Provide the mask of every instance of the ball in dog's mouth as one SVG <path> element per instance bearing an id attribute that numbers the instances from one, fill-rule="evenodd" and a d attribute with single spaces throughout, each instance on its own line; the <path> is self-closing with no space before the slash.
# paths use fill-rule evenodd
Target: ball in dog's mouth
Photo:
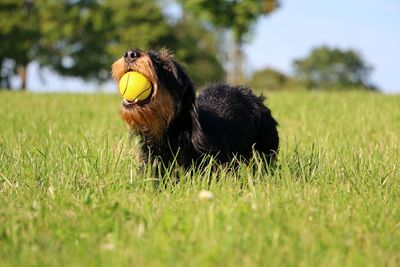
<path id="1" fill-rule="evenodd" d="M 149 80 L 145 76 L 138 72 L 132 71 L 128 71 L 123 75 L 119 81 L 118 85 L 119 91 L 121 95 L 124 99 L 123 103 L 124 107 L 130 107 L 136 105 L 142 105 L 149 101 L 152 95 L 153 87 Z"/>

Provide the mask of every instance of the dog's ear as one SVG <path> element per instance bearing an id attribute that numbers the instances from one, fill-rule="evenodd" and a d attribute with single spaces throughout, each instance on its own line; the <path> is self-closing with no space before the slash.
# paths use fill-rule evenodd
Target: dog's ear
<path id="1" fill-rule="evenodd" d="M 159 64 L 157 65 L 160 67 L 164 70 L 170 73 L 171 73 L 177 80 L 178 76 L 177 70 L 175 66 L 177 63 L 173 54 L 171 51 L 165 48 L 163 48 L 159 50 L 153 50 L 149 51 L 149 54 L 153 61 L 154 61 Z"/>
<path id="2" fill-rule="evenodd" d="M 175 63 L 176 61 L 172 52 L 169 50 L 165 48 L 159 50 L 159 59 L 161 63 L 162 61 L 162 67 L 166 70 L 170 72 L 176 77 L 177 77 L 177 72 L 175 67 Z"/>
<path id="3" fill-rule="evenodd" d="M 195 91 L 192 80 L 190 78 L 183 67 L 175 60 L 173 60 L 174 68 L 176 72 L 176 78 L 179 82 L 183 89 L 182 102 L 184 106 L 190 105 L 190 106 L 194 103 L 195 99 Z"/>
<path id="4" fill-rule="evenodd" d="M 180 90 L 175 91 L 179 96 L 181 100 L 182 108 L 191 107 L 194 102 L 195 98 L 195 92 L 192 81 L 181 64 L 177 61 L 173 54 L 170 50 L 164 48 L 157 51 L 149 51 L 150 56 L 154 61 L 158 63 L 158 66 L 162 68 L 165 71 L 171 74 L 175 78 L 175 82 L 179 84 Z M 171 88 L 177 89 L 175 85 L 171 83 Z M 171 82 L 173 81 L 164 80 L 164 82 Z"/>
<path id="5" fill-rule="evenodd" d="M 159 57 L 160 60 L 165 62 L 169 60 L 174 59 L 174 57 L 173 53 L 169 50 L 165 48 L 162 48 L 158 51 Z"/>
<path id="6" fill-rule="evenodd" d="M 176 79 L 184 86 L 190 84 L 191 86 L 192 82 L 182 65 L 177 61 L 173 53 L 169 50 L 165 48 L 159 51 L 159 57 L 161 62 L 163 62 L 163 68 L 173 74 Z"/>

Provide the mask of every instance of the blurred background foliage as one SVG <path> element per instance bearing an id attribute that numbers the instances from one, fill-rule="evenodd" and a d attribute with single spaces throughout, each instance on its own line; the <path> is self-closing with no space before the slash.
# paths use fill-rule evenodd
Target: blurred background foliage
<path id="1" fill-rule="evenodd" d="M 223 80 L 236 84 L 245 83 L 259 90 L 276 90 L 284 88 L 291 89 L 305 87 L 312 89 L 333 88 L 344 85 L 375 89 L 367 82 L 371 69 L 355 50 L 343 51 L 333 48 L 323 47 L 315 49 L 306 58 L 295 60 L 293 64 L 295 71 L 294 75 L 285 74 L 270 68 L 257 71 L 250 77 L 245 78 L 243 45 L 251 40 L 254 26 L 259 18 L 270 14 L 282 6 L 279 0 L 274 0 L 128 0 L 0 0 L 0 88 L 11 88 L 10 79 L 15 76 L 19 77 L 22 90 L 27 87 L 27 69 L 30 62 L 37 62 L 42 67 L 48 68 L 61 75 L 103 82 L 110 79 L 110 65 L 129 48 L 136 47 L 147 49 L 166 47 L 172 50 L 187 69 L 196 85 Z M 176 10 L 170 13 L 171 6 Z"/>
<path id="2" fill-rule="evenodd" d="M 240 84 L 244 82 L 244 74 L 243 70 L 244 60 L 243 45 L 250 40 L 253 32 L 253 28 L 258 19 L 262 16 L 268 15 L 279 7 L 279 0 L 243 0 L 239 1 L 223 0 L 178 0 L 182 5 L 185 12 L 189 12 L 202 21 L 206 23 L 216 32 L 227 32 L 232 44 L 228 45 L 228 63 L 227 67 L 228 71 L 227 81 L 236 84 Z"/>
<path id="3" fill-rule="evenodd" d="M 299 85 L 298 81 L 297 84 L 293 78 L 280 71 L 273 68 L 268 67 L 257 71 L 253 72 L 251 79 L 248 80 L 248 85 L 252 88 L 259 91 L 265 90 L 266 87 L 269 90 L 280 90 L 283 88 L 287 89 L 293 87 L 292 85 Z"/>
<path id="4" fill-rule="evenodd" d="M 363 60 L 361 54 L 352 49 L 342 50 L 326 46 L 322 46 L 313 49 L 307 57 L 300 59 L 294 60 L 293 65 L 296 76 L 303 81 L 306 87 L 310 89 L 339 89 L 352 87 L 363 88 L 370 90 L 376 90 L 377 88 L 369 82 L 369 76 L 372 70 L 371 66 Z"/>

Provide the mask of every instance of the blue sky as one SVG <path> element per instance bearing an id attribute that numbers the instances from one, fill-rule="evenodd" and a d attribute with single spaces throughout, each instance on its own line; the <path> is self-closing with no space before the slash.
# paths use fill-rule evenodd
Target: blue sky
<path id="1" fill-rule="evenodd" d="M 268 17 L 260 19 L 254 29 L 253 40 L 244 47 L 247 59 L 246 70 L 250 72 L 270 65 L 285 72 L 291 73 L 291 63 L 293 59 L 304 57 L 314 47 L 322 44 L 342 48 L 353 48 L 360 51 L 366 61 L 373 66 L 372 81 L 385 92 L 400 93 L 400 0 L 383 0 L 379 1 L 365 0 L 327 0 L 323 1 L 309 0 L 283 0 L 283 4 L 280 10 Z M 62 78 L 48 71 L 41 71 L 41 75 L 44 79 L 40 78 L 38 67 L 31 63 L 28 76 L 29 87 L 35 90 L 45 91 L 54 90 L 82 91 L 93 90 L 99 86 L 93 83 L 85 83 L 78 79 L 70 79 Z M 107 91 L 117 90 L 115 84 L 111 82 L 100 86 Z"/>
<path id="2" fill-rule="evenodd" d="M 308 0 L 285 0 L 281 9 L 269 17 L 261 19 L 255 29 L 253 42 L 245 47 L 249 69 L 257 69 L 267 66 L 271 66 L 286 72 L 291 72 L 291 63 L 294 58 L 304 57 L 313 47 L 323 44 L 344 48 L 353 48 L 360 51 L 365 60 L 374 67 L 371 80 L 386 92 L 400 92 L 400 0 L 383 0 L 379 1 L 365 0 L 329 0 L 322 1 Z"/>

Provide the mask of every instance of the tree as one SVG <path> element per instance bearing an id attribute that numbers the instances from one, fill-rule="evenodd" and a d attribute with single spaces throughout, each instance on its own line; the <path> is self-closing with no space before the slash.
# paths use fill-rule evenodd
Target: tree
<path id="1" fill-rule="evenodd" d="M 26 84 L 26 67 L 31 60 L 36 60 L 43 67 L 49 67 L 61 75 L 82 77 L 83 79 L 103 81 L 110 77 L 109 68 L 113 61 L 131 47 L 137 47 L 144 49 L 167 47 L 175 51 L 191 71 L 196 82 L 203 82 L 204 78 L 213 79 L 220 79 L 224 74 L 221 65 L 213 53 L 215 44 L 213 37 L 206 28 L 193 20 L 182 20 L 176 23 L 171 22 L 162 11 L 157 0 L 62 0 L 58 1 L 46 0 L 39 1 L 27 0 L 4 0 L 0 5 L 0 36 L 4 41 L 0 42 L 0 49 L 1 85 L 6 85 L 8 79 L 3 62 L 11 60 L 15 70 L 19 67 L 25 70 L 21 77 L 23 88 Z"/>
<path id="2" fill-rule="evenodd" d="M 304 58 L 295 60 L 293 64 L 294 69 L 297 76 L 300 80 L 304 81 L 306 86 L 310 89 L 319 89 L 323 88 L 328 89 L 345 89 L 355 87 L 364 88 L 370 90 L 377 90 L 369 81 L 369 76 L 373 68 L 367 64 L 359 53 L 353 49 L 343 50 L 336 48 L 332 48 L 325 46 L 321 46 L 312 50 L 309 55 Z"/>
<path id="3" fill-rule="evenodd" d="M 252 89 L 261 91 L 282 90 L 294 90 L 304 88 L 303 83 L 294 77 L 293 77 L 273 68 L 268 67 L 257 71 L 252 74 L 251 78 L 247 81 L 247 85 L 251 87 Z"/>
<path id="4" fill-rule="evenodd" d="M 174 41 L 170 43 L 176 52 L 175 53 L 177 58 L 186 66 L 190 76 L 195 84 L 196 85 L 202 85 L 205 83 L 215 81 L 219 81 L 225 77 L 225 72 L 217 57 L 218 51 L 217 43 L 214 35 L 190 15 L 182 17 L 173 27 L 173 31 L 170 37 L 174 39 Z"/>
<path id="5" fill-rule="evenodd" d="M 0 79 L 0 88 L 3 86 L 9 86 L 10 73 L 18 73 L 21 81 L 21 89 L 25 90 L 27 82 L 27 69 L 28 65 L 34 58 L 37 52 L 37 42 L 40 36 L 38 28 L 38 22 L 37 10 L 34 5 L 32 0 L 2 0 L 0 4 L 0 39 L 2 40 L 0 46 L 0 68 L 1 72 Z M 7 59 L 12 60 L 11 64 L 12 72 L 4 75 L 5 64 Z"/>
<path id="6" fill-rule="evenodd" d="M 105 80 L 109 78 L 109 67 L 114 60 L 130 47 L 140 47 L 145 49 L 162 43 L 169 31 L 169 27 L 159 7 L 155 1 L 143 0 L 121 0 L 117 2 L 109 0 L 105 1 L 83 1 L 42 1 L 47 3 L 41 6 L 42 27 L 43 37 L 41 45 L 42 50 L 40 62 L 44 65 L 49 66 L 60 74 L 70 76 L 78 76 L 85 79 Z M 63 13 L 62 19 L 58 14 Z"/>
<path id="7" fill-rule="evenodd" d="M 258 19 L 262 16 L 268 15 L 279 7 L 279 0 L 243 0 L 239 1 L 225 0 L 179 0 L 184 9 L 192 13 L 196 16 L 209 23 L 217 30 L 229 30 L 233 41 L 233 45 L 231 55 L 232 67 L 228 74 L 228 80 L 233 83 L 239 83 L 243 82 L 243 62 L 244 58 L 243 49 L 243 45 L 249 38 L 252 32 L 252 28 Z"/>
<path id="8" fill-rule="evenodd" d="M 177 21 L 171 21 L 162 12 L 160 7 L 156 1 L 140 0 L 133 1 L 129 0 L 119 1 L 119 5 L 116 5 L 114 1 L 108 0 L 109 7 L 112 11 L 113 17 L 113 30 L 114 41 L 111 41 L 109 46 L 108 51 L 114 58 L 130 47 L 138 47 L 144 49 L 166 47 L 173 51 L 180 62 L 184 64 L 193 80 L 197 84 L 201 84 L 207 81 L 218 80 L 222 79 L 225 74 L 223 68 L 215 55 L 217 50 L 214 35 L 202 25 L 190 16 L 184 16 Z M 123 7 L 120 3 L 124 3 Z"/>
<path id="9" fill-rule="evenodd" d="M 44 65 L 48 65 L 62 75 L 78 76 L 87 79 L 105 80 L 109 78 L 109 65 L 125 51 L 130 48 L 153 49 L 151 48 L 167 47 L 176 52 L 177 56 L 188 68 L 196 82 L 202 82 L 206 78 L 220 78 L 224 75 L 222 67 L 212 52 L 213 40 L 209 31 L 194 21 L 189 19 L 181 20 L 176 23 L 169 22 L 155 0 L 121 0 L 117 2 L 112 0 L 104 1 L 66 1 L 62 4 L 58 2 L 50 2 L 47 7 L 40 8 L 48 15 L 41 25 L 49 25 L 43 31 L 44 35 L 48 41 L 46 45 L 41 45 L 45 51 L 41 54 L 46 56 L 41 61 Z M 59 19 L 57 14 L 64 10 L 63 20 Z M 48 51 L 55 51 L 50 58 Z"/>
<path id="10" fill-rule="evenodd" d="M 272 68 L 266 68 L 261 70 L 254 72 L 251 78 L 248 82 L 248 84 L 252 89 L 264 91 L 265 90 L 279 90 L 286 86 L 288 82 L 291 78 L 279 71 Z"/>
<path id="11" fill-rule="evenodd" d="M 85 79 L 97 78 L 101 79 L 102 76 L 101 71 L 105 68 L 108 57 L 104 52 L 107 30 L 105 26 L 108 22 L 107 13 L 97 1 L 74 1 L 63 0 L 59 1 L 41 1 L 37 3 L 40 15 L 40 29 L 42 35 L 40 41 L 40 52 L 37 59 L 42 66 L 49 67 L 62 75 L 71 76 L 79 76 Z"/>

